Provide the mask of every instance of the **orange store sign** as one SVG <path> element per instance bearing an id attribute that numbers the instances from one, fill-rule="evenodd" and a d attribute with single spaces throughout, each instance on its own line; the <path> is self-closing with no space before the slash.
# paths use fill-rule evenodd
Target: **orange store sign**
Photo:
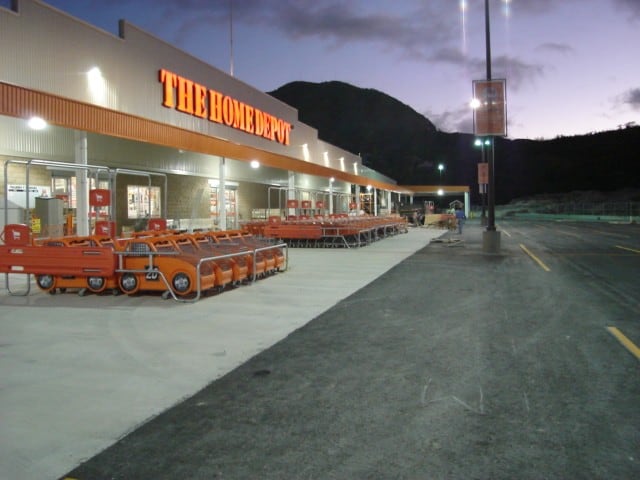
<path id="1" fill-rule="evenodd" d="M 284 145 L 290 145 L 291 124 L 279 118 L 224 94 L 206 87 L 162 68 L 159 72 L 159 80 L 163 86 L 163 106 L 234 128 L 272 141 L 276 141 Z"/>

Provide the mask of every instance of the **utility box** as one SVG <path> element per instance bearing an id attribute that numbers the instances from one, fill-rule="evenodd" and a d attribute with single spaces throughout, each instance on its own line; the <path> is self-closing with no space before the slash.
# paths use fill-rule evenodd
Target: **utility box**
<path id="1" fill-rule="evenodd" d="M 40 219 L 41 231 L 41 236 L 58 237 L 63 236 L 64 228 L 64 223 L 63 200 L 56 198 L 37 197 L 35 200 L 35 215 Z"/>

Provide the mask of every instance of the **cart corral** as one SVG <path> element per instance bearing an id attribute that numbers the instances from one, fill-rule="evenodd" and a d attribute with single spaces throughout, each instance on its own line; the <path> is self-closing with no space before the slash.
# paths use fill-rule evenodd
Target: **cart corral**
<path id="1" fill-rule="evenodd" d="M 272 217 L 267 221 L 249 222 L 245 224 L 244 228 L 253 234 L 262 237 L 283 242 L 292 247 L 327 248 L 346 248 L 366 246 L 375 241 L 401 233 L 407 233 L 407 222 L 405 218 L 395 215 L 374 217 L 370 216 L 350 216 L 346 214 L 333 214 L 327 217 L 319 216 L 315 218 L 291 218 L 283 219 L 279 217 Z"/>
<path id="2" fill-rule="evenodd" d="M 52 294 L 75 290 L 80 294 L 110 291 L 115 294 L 123 293 L 131 295 L 141 292 L 161 292 L 163 297 L 185 302 L 197 301 L 204 293 L 224 291 L 287 270 L 287 245 L 255 237 L 249 233 L 237 230 L 188 233 L 172 231 L 146 231 L 127 238 L 116 238 L 103 235 L 34 239 L 28 226 L 23 224 L 10 224 L 5 226 L 0 239 L 4 242 L 0 247 L 0 273 L 4 273 L 8 292 L 13 295 L 25 295 L 29 293 L 29 276 L 34 275 L 39 288 Z M 27 287 L 20 292 L 12 291 L 8 274 L 21 274 L 27 276 Z"/>

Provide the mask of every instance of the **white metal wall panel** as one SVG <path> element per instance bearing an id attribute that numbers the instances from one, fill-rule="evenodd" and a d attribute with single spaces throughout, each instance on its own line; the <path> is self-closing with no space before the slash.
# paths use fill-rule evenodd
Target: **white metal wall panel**
<path id="1" fill-rule="evenodd" d="M 339 169 L 338 158 L 344 157 L 347 164 L 360 163 L 359 156 L 318 141 L 316 130 L 299 122 L 296 110 L 272 97 L 125 22 L 122 23 L 122 39 L 74 18 L 37 0 L 18 0 L 18 13 L 0 7 L 0 80 L 9 83 L 97 105 L 275 153 L 304 160 L 302 144 L 307 144 L 311 152 L 307 161 L 326 166 L 324 151 L 330 151 L 330 167 Z M 163 68 L 285 120 L 294 126 L 288 146 L 162 106 L 162 86 L 158 77 L 159 70 Z M 90 82 L 89 72 L 96 66 L 102 74 Z"/>
<path id="2" fill-rule="evenodd" d="M 35 131 L 29 128 L 24 120 L 0 116 L 0 151 L 3 155 L 59 161 L 68 161 L 73 159 L 74 145 L 73 131 L 66 129 L 51 126 L 45 130 Z"/>

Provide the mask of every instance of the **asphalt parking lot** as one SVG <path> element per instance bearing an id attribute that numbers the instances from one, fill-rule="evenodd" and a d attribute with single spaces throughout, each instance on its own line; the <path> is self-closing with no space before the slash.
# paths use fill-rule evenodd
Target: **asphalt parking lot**
<path id="1" fill-rule="evenodd" d="M 0 478 L 34 480 L 56 478 L 111 445 L 124 435 L 229 372 L 307 323 L 424 246 L 442 231 L 413 229 L 409 234 L 396 235 L 358 249 L 289 249 L 289 269 L 281 274 L 189 304 L 162 300 L 158 295 L 114 296 L 110 294 L 78 296 L 71 290 L 64 294 L 50 295 L 42 292 L 33 284 L 29 296 L 11 296 L 0 284 L 0 355 L 0 411 L 5 412 L 0 423 Z M 16 293 L 25 291 L 25 277 L 11 278 L 10 287 Z"/>
<path id="2" fill-rule="evenodd" d="M 635 345 L 640 344 L 640 290 L 632 278 L 640 263 L 637 226 L 602 226 L 602 234 L 586 231 L 583 226 L 517 222 L 501 224 L 503 246 L 499 255 L 482 254 L 480 224 L 470 221 L 460 240 L 449 233 L 399 260 L 395 265 L 317 315 L 256 351 L 229 372 L 134 428 L 112 445 L 60 477 L 82 480 L 107 479 L 249 479 L 425 479 L 626 479 L 640 476 L 640 426 L 638 360 L 607 328 L 615 327 Z M 377 244 L 355 251 L 365 259 L 375 257 Z M 106 420 L 97 415 L 85 417 L 87 431 Z M 131 384 L 131 407 L 137 406 L 136 395 L 146 396 Z M 198 344 L 202 339 L 178 336 L 175 341 Z M 298 292 L 288 292 L 277 300 L 283 305 Z M 134 365 L 160 358 L 149 352 Z M 204 363 L 213 364 L 224 355 L 206 357 Z M 150 362 L 159 378 L 163 367 Z M 187 360 L 175 373 L 188 372 Z M 599 265 L 617 264 L 610 273 Z M 43 399 L 43 405 L 55 412 L 55 406 Z"/>

